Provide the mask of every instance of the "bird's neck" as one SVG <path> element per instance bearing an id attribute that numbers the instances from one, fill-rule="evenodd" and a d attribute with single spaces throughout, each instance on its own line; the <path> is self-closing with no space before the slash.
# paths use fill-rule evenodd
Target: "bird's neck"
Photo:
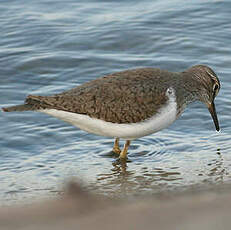
<path id="1" fill-rule="evenodd" d="M 177 97 L 178 113 L 179 115 L 183 112 L 187 105 L 195 101 L 200 100 L 200 98 L 198 92 L 199 83 L 195 77 L 191 74 L 193 73 L 184 72 L 182 74 L 181 72 L 180 78 L 178 82 L 176 87 L 178 88 L 177 93 Z"/>
<path id="2" fill-rule="evenodd" d="M 182 78 L 183 78 L 181 82 L 183 82 L 183 86 L 182 86 L 184 91 L 188 98 L 189 102 L 190 103 L 195 101 L 200 100 L 201 83 L 197 75 L 193 72 L 183 72 L 182 74 Z"/>

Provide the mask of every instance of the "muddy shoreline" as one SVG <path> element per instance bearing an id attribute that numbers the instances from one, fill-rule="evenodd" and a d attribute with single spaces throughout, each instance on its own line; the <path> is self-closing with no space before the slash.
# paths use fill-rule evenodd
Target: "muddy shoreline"
<path id="1" fill-rule="evenodd" d="M 231 185 L 229 184 L 202 186 L 187 189 L 183 191 L 177 191 L 160 194 L 153 196 L 137 197 L 133 197 L 129 199 L 111 199 L 107 197 L 94 195 L 84 191 L 81 186 L 75 183 L 69 183 L 67 191 L 63 195 L 52 200 L 45 200 L 28 205 L 20 205 L 0 208 L 0 229 L 8 230 L 20 229 L 27 230 L 54 229 L 58 230 L 65 229 L 131 229 L 135 230 L 146 229 L 200 229 L 207 230 L 224 229 L 230 227 L 231 221 L 230 215 L 231 211 Z"/>

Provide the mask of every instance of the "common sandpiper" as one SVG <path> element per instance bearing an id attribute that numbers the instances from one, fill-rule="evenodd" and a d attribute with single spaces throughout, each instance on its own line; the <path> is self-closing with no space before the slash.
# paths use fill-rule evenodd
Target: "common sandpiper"
<path id="1" fill-rule="evenodd" d="M 23 111 L 36 111 L 45 113 L 53 116 L 70 123 L 75 126 L 90 133 L 108 137 L 115 138 L 113 150 L 121 158 L 127 158 L 127 153 L 131 140 L 139 138 L 159 131 L 171 125 L 182 113 L 188 104 L 195 101 L 201 101 L 206 105 L 211 115 L 215 125 L 216 130 L 219 131 L 219 124 L 214 104 L 214 100 L 220 89 L 220 83 L 218 77 L 212 69 L 204 65 L 196 65 L 182 72 L 171 72 L 155 68 L 141 68 L 128 70 L 107 75 L 97 79 L 85 83 L 65 92 L 49 96 L 44 96 L 30 95 L 25 99 L 25 104 L 2 108 L 4 112 Z M 120 138 L 126 141 L 122 150 L 120 150 L 119 143 Z"/>

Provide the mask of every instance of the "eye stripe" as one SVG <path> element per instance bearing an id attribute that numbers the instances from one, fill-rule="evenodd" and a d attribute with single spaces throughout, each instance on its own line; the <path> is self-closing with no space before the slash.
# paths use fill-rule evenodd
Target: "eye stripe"
<path id="1" fill-rule="evenodd" d="M 213 74 L 208 71 L 206 71 L 208 75 L 211 75 L 209 76 L 213 79 L 216 79 L 216 75 L 215 77 Z"/>
<path id="2" fill-rule="evenodd" d="M 208 71 L 206 71 L 209 76 L 211 77 L 214 82 L 215 82 L 216 86 L 213 87 L 216 87 L 217 85 L 217 89 L 214 88 L 214 90 L 220 89 L 220 84 L 216 76 L 211 73 Z"/>

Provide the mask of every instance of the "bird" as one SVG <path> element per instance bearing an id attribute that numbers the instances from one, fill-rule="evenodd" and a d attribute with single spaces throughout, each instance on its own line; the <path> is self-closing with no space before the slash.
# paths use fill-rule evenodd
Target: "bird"
<path id="1" fill-rule="evenodd" d="M 90 133 L 115 139 L 112 151 L 118 155 L 119 159 L 127 159 L 127 154 L 131 141 L 157 132 L 171 125 L 174 121 L 180 117 L 187 105 L 195 101 L 200 101 L 205 104 L 210 113 L 217 131 L 221 130 L 220 129 L 216 111 L 214 101 L 220 89 L 220 82 L 214 71 L 209 67 L 205 65 L 195 65 L 181 72 L 172 72 L 157 68 L 145 67 L 126 70 L 106 75 L 90 81 L 61 93 L 47 96 L 33 95 L 28 95 L 25 100 L 24 104 L 1 108 L 5 112 L 28 111 L 35 111 L 44 113 L 60 119 Z M 120 139 L 126 140 L 122 150 L 120 149 L 119 144 Z"/>

